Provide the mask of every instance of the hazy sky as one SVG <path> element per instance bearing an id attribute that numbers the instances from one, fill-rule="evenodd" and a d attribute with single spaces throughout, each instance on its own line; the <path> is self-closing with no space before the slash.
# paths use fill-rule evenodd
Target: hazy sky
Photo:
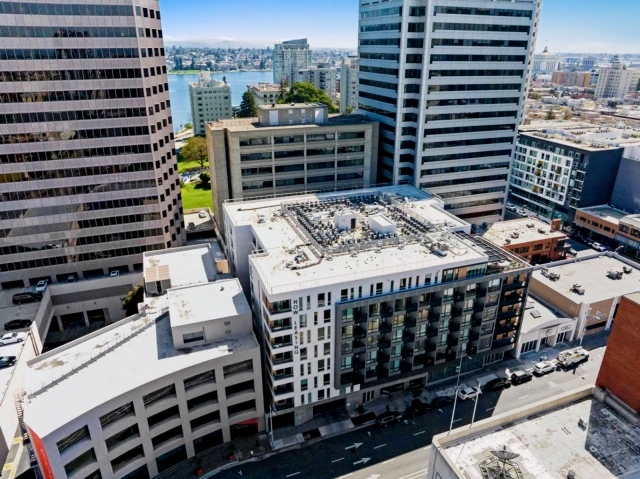
<path id="1" fill-rule="evenodd" d="M 312 47 L 330 47 L 357 48 L 358 0 L 269 0 L 161 0 L 162 19 L 165 39 L 171 41 L 228 39 L 245 43 L 270 44 L 276 41 L 307 37 Z M 544 0 L 537 50 L 542 50 L 546 44 L 553 52 L 640 52 L 640 0 Z"/>

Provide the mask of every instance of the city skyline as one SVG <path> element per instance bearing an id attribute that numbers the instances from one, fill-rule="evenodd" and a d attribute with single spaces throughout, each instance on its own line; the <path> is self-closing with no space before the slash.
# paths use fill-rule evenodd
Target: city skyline
<path id="1" fill-rule="evenodd" d="M 335 0 L 327 0 L 321 9 L 289 0 L 280 1 L 280 14 L 273 16 L 273 5 L 251 0 L 243 3 L 243 12 L 253 12 L 241 18 L 234 3 L 214 2 L 210 4 L 202 4 L 193 0 L 185 0 L 179 3 L 174 1 L 163 2 L 162 8 L 167 12 L 163 19 L 167 42 L 188 42 L 217 43 L 223 46 L 272 47 L 275 42 L 300 37 L 307 37 L 312 48 L 357 48 L 358 3 Z M 580 9 L 576 9 L 574 0 L 548 0 L 543 3 L 542 17 L 536 49 L 540 51 L 546 46 L 554 52 L 601 53 L 635 53 L 633 48 L 640 43 L 640 33 L 634 27 L 633 19 L 640 15 L 640 4 L 629 0 L 611 0 L 604 11 L 594 9 L 598 4 L 593 0 L 582 1 Z M 313 14 L 314 25 L 301 21 L 308 14 Z M 197 7 L 200 13 L 197 21 L 188 15 Z M 585 29 L 585 25 L 598 21 L 598 29 Z M 602 40 L 602 31 L 607 31 L 607 41 Z M 621 10 L 628 12 L 623 16 L 618 15 Z"/>

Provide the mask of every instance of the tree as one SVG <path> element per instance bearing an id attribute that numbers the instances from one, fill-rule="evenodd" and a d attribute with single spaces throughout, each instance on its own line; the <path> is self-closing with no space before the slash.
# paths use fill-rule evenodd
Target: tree
<path id="1" fill-rule="evenodd" d="M 181 148 L 180 154 L 183 160 L 189 162 L 199 162 L 201 167 L 204 167 L 208 157 L 208 153 L 206 141 L 204 137 L 197 136 L 190 139 L 182 149 Z"/>
<path id="2" fill-rule="evenodd" d="M 191 129 L 193 128 L 193 124 L 191 122 L 187 122 L 184 126 L 185 129 Z"/>
<path id="3" fill-rule="evenodd" d="M 350 104 L 346 106 L 345 113 L 348 115 L 352 114 L 353 110 L 353 106 Z"/>
<path id="4" fill-rule="evenodd" d="M 138 283 L 140 284 L 135 285 L 131 291 L 121 301 L 124 310 L 126 315 L 130 316 L 138 313 L 138 303 L 143 301 L 144 294 L 143 283 Z"/>
<path id="5" fill-rule="evenodd" d="M 241 118 L 250 118 L 258 116 L 258 109 L 253 94 L 249 91 L 245 91 L 242 96 L 242 100 L 241 102 L 239 111 L 237 116 Z"/>
<path id="6" fill-rule="evenodd" d="M 568 111 L 565 111 L 564 118 L 566 120 L 570 120 L 572 117 L 572 112 L 570 110 L 566 110 Z"/>
<path id="7" fill-rule="evenodd" d="M 545 119 L 548 120 L 552 120 L 554 119 L 554 115 L 552 111 L 553 110 L 549 110 L 546 115 Z"/>
<path id="8" fill-rule="evenodd" d="M 279 98 L 280 100 L 284 100 L 285 95 L 286 95 L 289 84 L 288 80 L 283 78 L 281 82 L 279 94 Z"/>
<path id="9" fill-rule="evenodd" d="M 327 105 L 329 113 L 338 113 L 338 108 L 334 105 L 332 101 L 325 92 L 316 88 L 312 83 L 306 82 L 295 82 L 292 86 L 288 93 L 285 96 L 284 100 L 280 100 L 281 103 L 321 103 Z"/>
<path id="10" fill-rule="evenodd" d="M 205 189 L 210 189 L 210 177 L 209 173 L 203 172 L 202 174 L 201 172 L 199 176 L 200 180 L 200 185 L 199 183 L 200 188 Z"/>

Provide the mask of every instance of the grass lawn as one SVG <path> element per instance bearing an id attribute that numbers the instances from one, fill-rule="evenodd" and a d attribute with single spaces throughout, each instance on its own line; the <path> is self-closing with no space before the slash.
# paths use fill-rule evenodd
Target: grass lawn
<path id="1" fill-rule="evenodd" d="M 190 183 L 181 188 L 183 209 L 205 208 L 208 207 L 213 210 L 212 194 L 211 189 L 205 189 L 195 188 L 196 184 Z"/>
<path id="2" fill-rule="evenodd" d="M 192 169 L 197 169 L 201 168 L 200 166 L 200 162 L 196 161 L 187 162 L 183 161 L 178 163 L 178 169 L 179 173 L 181 173 L 187 170 Z M 208 170 L 208 162 L 204 162 L 204 168 Z"/>

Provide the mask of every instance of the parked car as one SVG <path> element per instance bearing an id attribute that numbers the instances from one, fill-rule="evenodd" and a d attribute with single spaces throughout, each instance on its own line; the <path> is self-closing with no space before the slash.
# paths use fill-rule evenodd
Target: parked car
<path id="1" fill-rule="evenodd" d="M 110 272 L 110 277 L 116 277 L 120 275 L 120 271 L 119 270 L 115 270 Z"/>
<path id="2" fill-rule="evenodd" d="M 0 339 L 0 347 L 6 344 L 17 343 L 23 342 L 27 337 L 27 333 L 22 332 L 14 333 L 8 333 L 3 335 Z"/>
<path id="3" fill-rule="evenodd" d="M 596 251 L 603 252 L 607 250 L 607 248 L 603 245 L 597 242 L 593 242 L 590 244 L 591 248 L 595 249 Z"/>
<path id="4" fill-rule="evenodd" d="M 489 381 L 484 387 L 485 390 L 494 391 L 498 390 L 507 389 L 511 387 L 511 381 L 507 378 L 499 377 Z"/>
<path id="5" fill-rule="evenodd" d="M 72 274 L 68 276 L 66 282 L 69 283 L 73 283 L 77 281 L 77 280 L 76 276 Z"/>
<path id="6" fill-rule="evenodd" d="M 458 395 L 459 399 L 463 400 L 472 399 L 479 395 L 481 392 L 480 388 L 476 387 L 467 387 L 458 391 Z"/>
<path id="7" fill-rule="evenodd" d="M 378 416 L 377 421 L 378 426 L 382 427 L 386 427 L 391 424 L 401 421 L 403 417 L 402 414 L 396 411 L 388 411 Z"/>
<path id="8" fill-rule="evenodd" d="M 515 212 L 517 209 L 517 207 L 516 206 L 509 203 L 507 203 L 506 208 L 509 211 Z"/>
<path id="9" fill-rule="evenodd" d="M 42 293 L 25 292 L 23 293 L 17 293 L 12 296 L 12 300 L 13 304 L 19 305 L 21 304 L 35 302 L 42 300 Z"/>
<path id="10" fill-rule="evenodd" d="M 31 320 L 13 320 L 4 324 L 4 329 L 7 330 L 13 330 L 27 328 L 31 325 Z"/>
<path id="11" fill-rule="evenodd" d="M 432 409 L 438 409 L 452 403 L 454 399 L 453 397 L 445 396 L 437 396 L 430 402 Z"/>
<path id="12" fill-rule="evenodd" d="M 432 410 L 431 404 L 424 398 L 420 397 L 413 400 L 411 404 L 405 411 L 405 417 L 413 417 L 424 414 Z"/>
<path id="13" fill-rule="evenodd" d="M 521 209 L 516 209 L 516 213 L 521 216 L 527 216 L 527 214 L 525 210 L 520 208 Z"/>
<path id="14" fill-rule="evenodd" d="M 16 361 L 16 357 L 14 356 L 3 356 L 5 357 L 0 357 L 0 368 L 9 367 L 14 365 Z"/>
<path id="15" fill-rule="evenodd" d="M 195 229 L 195 223 L 193 222 L 189 222 L 187 226 L 188 231 L 189 230 L 191 230 Z"/>
<path id="16" fill-rule="evenodd" d="M 534 366 L 534 373 L 535 373 L 542 376 L 543 375 L 547 374 L 554 371 L 556 369 L 556 365 L 553 363 L 549 361 L 543 361 L 536 363 Z"/>
<path id="17" fill-rule="evenodd" d="M 207 217 L 207 213 L 204 211 L 200 211 L 198 216 L 200 217 L 198 218 L 205 218 Z"/>
<path id="18" fill-rule="evenodd" d="M 525 371 L 516 371 L 511 374 L 510 378 L 511 382 L 513 385 L 517 385 L 525 383 L 530 381 L 534 378 L 533 377 L 529 372 Z"/>
<path id="19" fill-rule="evenodd" d="M 42 280 L 38 281 L 35 288 L 35 292 L 38 293 L 44 293 L 47 287 L 48 283 L 48 281 L 46 280 Z"/>
<path id="20" fill-rule="evenodd" d="M 577 256 L 578 252 L 577 250 L 573 248 L 570 248 L 567 250 L 569 254 L 573 256 Z"/>

